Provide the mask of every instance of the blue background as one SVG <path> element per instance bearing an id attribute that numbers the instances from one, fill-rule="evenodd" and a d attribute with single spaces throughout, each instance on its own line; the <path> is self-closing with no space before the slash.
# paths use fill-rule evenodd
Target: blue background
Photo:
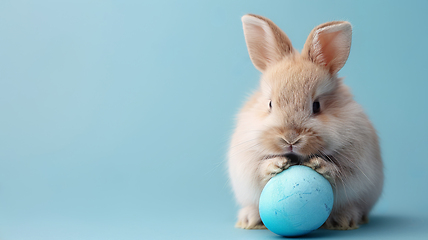
<path id="1" fill-rule="evenodd" d="M 1 240 L 44 239 L 276 239 L 276 235 L 266 230 L 248 231 L 233 228 L 237 208 L 230 190 L 225 165 L 229 138 L 233 129 L 235 115 L 249 93 L 257 87 L 260 73 L 253 67 L 246 49 L 240 18 L 245 13 L 256 13 L 270 18 L 286 32 L 297 49 L 301 50 L 308 34 L 316 25 L 333 20 L 349 20 L 353 25 L 353 42 L 349 60 L 339 74 L 352 89 L 357 101 L 362 104 L 379 132 L 384 158 L 386 179 L 384 193 L 372 214 L 371 223 L 353 231 L 318 230 L 307 236 L 314 238 L 420 239 L 427 236 L 428 161 L 426 152 L 428 141 L 427 111 L 428 1 L 420 1 L 227 1 L 19 1 L 0 1 L 0 236 Z"/>

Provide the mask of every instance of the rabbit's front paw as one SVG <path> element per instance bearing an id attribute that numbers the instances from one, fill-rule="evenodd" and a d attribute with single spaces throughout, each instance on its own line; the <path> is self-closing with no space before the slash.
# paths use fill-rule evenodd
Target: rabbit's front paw
<path id="1" fill-rule="evenodd" d="M 245 207 L 240 210 L 238 216 L 238 220 L 235 226 L 235 227 L 239 228 L 248 229 L 266 229 L 266 228 L 263 224 L 260 218 L 258 207 L 254 205 L 250 205 Z"/>
<path id="2" fill-rule="evenodd" d="M 267 183 L 272 177 L 281 172 L 289 167 L 290 167 L 290 160 L 284 157 L 274 157 L 274 158 L 263 160 L 263 161 L 260 166 L 260 173 L 263 183 Z"/>
<path id="3" fill-rule="evenodd" d="M 315 157 L 310 159 L 306 162 L 302 164 L 311 168 L 326 178 L 330 183 L 334 183 L 335 171 L 336 168 L 332 163 L 328 162 L 323 159 L 319 157 Z"/>

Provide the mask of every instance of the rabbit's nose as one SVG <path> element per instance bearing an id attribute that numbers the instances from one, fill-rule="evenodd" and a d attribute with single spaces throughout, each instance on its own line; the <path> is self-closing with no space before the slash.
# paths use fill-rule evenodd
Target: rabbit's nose
<path id="1" fill-rule="evenodd" d="M 299 143 L 301 138 L 301 134 L 302 130 L 301 129 L 296 127 L 297 126 L 292 126 L 290 127 L 284 131 L 283 138 L 286 143 L 290 145 L 295 145 Z"/>
<path id="2" fill-rule="evenodd" d="M 283 137 L 283 140 L 292 147 L 294 145 L 296 145 L 300 143 L 301 139 L 301 137 L 297 136 L 294 136 L 290 137 Z"/>

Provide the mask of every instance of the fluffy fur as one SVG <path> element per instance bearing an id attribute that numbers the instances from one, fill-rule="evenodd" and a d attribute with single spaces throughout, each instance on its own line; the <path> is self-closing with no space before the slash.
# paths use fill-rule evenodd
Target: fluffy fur
<path id="1" fill-rule="evenodd" d="M 316 27 L 309 35 L 301 54 L 293 48 L 287 36 L 269 19 L 255 15 L 246 15 L 242 17 L 245 38 L 252 62 L 262 73 L 259 89 L 250 98 L 238 115 L 236 128 L 231 141 L 228 164 L 230 179 L 237 201 L 241 206 L 236 227 L 248 229 L 264 228 L 258 212 L 258 202 L 262 189 L 270 178 L 292 165 L 299 164 L 309 166 L 327 178 L 332 184 L 335 195 L 334 207 L 330 216 L 323 226 L 329 229 L 353 229 L 368 221 L 368 215 L 381 193 L 383 185 L 383 168 L 376 131 L 361 108 L 354 100 L 349 90 L 337 76 L 337 72 L 342 68 L 348 58 L 351 42 L 351 25 L 347 22 L 329 22 Z M 313 113 L 313 102 L 319 102 L 321 112 Z"/>

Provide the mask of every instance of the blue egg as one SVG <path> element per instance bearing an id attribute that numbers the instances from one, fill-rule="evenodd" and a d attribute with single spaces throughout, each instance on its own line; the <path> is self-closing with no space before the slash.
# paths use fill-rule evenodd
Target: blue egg
<path id="1" fill-rule="evenodd" d="M 263 222 L 268 229 L 277 234 L 284 236 L 298 236 L 306 234 L 320 227 L 328 218 L 333 207 L 334 197 L 332 188 L 329 182 L 321 175 L 307 166 L 296 165 L 291 167 L 275 176 L 267 183 L 262 192 L 260 197 L 259 208 L 260 216 Z"/>

